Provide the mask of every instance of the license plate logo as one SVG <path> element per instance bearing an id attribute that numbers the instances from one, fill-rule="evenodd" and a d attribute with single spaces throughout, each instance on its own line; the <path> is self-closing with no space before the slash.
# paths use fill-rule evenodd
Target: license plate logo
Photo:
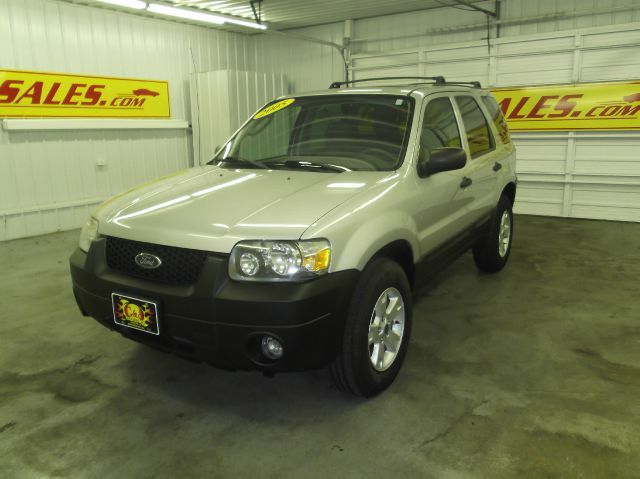
<path id="1" fill-rule="evenodd" d="M 157 303 L 148 300 L 112 293 L 112 300 L 114 320 L 116 324 L 146 332 L 155 335 L 159 335 Z"/>

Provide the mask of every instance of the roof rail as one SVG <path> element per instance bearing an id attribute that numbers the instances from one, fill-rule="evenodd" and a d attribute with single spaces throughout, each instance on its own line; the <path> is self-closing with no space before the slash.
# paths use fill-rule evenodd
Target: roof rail
<path id="1" fill-rule="evenodd" d="M 478 81 L 461 82 L 455 81 L 451 81 L 453 82 L 446 82 L 443 84 L 449 85 L 470 86 L 474 88 L 482 88 L 481 83 Z"/>
<path id="2" fill-rule="evenodd" d="M 331 89 L 335 89 L 339 88 L 344 85 L 368 81 L 396 80 L 402 79 L 425 80 L 431 80 L 437 85 L 445 84 L 446 82 L 443 76 L 426 77 L 418 76 L 399 76 L 397 77 L 385 77 L 369 78 L 353 80 L 346 81 L 340 82 L 334 82 L 328 87 Z"/>

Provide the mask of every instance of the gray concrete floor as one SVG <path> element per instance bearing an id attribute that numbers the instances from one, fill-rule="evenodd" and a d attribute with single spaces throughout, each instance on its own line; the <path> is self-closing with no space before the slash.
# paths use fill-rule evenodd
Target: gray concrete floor
<path id="1" fill-rule="evenodd" d="M 365 477 L 448 478 L 640 478 L 640 224 L 518 217 L 511 261 L 506 270 L 495 276 L 478 275 L 468 254 L 458 260 L 416 299 L 413 337 L 405 365 L 393 388 L 369 402 L 343 396 L 335 390 L 326 371 L 265 377 L 256 373 L 229 373 L 178 359 L 124 339 L 78 313 L 71 292 L 66 259 L 76 245 L 77 231 L 0 244 L 0 472 L 2 478 L 169 478 L 234 477 L 286 478 Z"/>

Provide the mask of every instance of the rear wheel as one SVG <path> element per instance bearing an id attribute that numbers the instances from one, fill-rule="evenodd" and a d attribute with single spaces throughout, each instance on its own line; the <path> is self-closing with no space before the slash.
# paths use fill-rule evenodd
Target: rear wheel
<path id="1" fill-rule="evenodd" d="M 352 299 L 348 316 L 341 350 L 331 367 L 332 376 L 337 387 L 346 392 L 365 397 L 371 397 L 383 391 L 393 382 L 401 367 L 407 350 L 411 328 L 412 307 L 410 286 L 403 270 L 397 263 L 385 258 L 381 258 L 372 262 L 363 272 Z"/>
<path id="2" fill-rule="evenodd" d="M 473 254 L 475 263 L 479 270 L 488 273 L 494 273 L 503 269 L 509 258 L 513 236 L 513 217 L 511 200 L 507 196 L 502 195 L 497 205 L 488 235 L 480 242 L 473 247 Z"/>

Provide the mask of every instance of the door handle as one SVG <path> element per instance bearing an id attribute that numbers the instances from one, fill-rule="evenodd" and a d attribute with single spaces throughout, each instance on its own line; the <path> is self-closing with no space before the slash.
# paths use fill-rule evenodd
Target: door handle
<path id="1" fill-rule="evenodd" d="M 496 172 L 497 172 L 502 168 L 502 164 L 498 162 L 495 162 L 493 167 L 493 171 Z"/>
<path id="2" fill-rule="evenodd" d="M 465 188 L 471 185 L 472 183 L 472 179 L 468 177 L 464 176 L 460 184 L 460 188 Z"/>

